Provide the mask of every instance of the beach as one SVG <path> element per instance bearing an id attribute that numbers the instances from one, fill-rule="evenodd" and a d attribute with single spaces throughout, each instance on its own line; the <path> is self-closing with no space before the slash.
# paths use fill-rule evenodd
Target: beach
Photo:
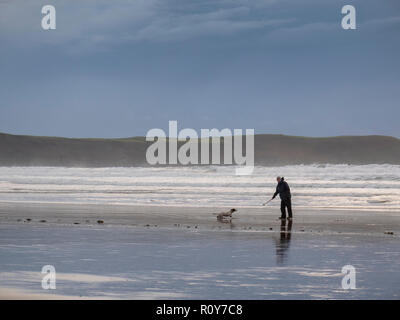
<path id="1" fill-rule="evenodd" d="M 130 315 L 145 314 L 147 319 L 160 316 L 257 318 L 257 314 L 272 315 L 275 306 L 279 313 L 316 313 L 312 305 L 291 308 L 279 303 L 237 302 L 233 300 L 400 300 L 400 89 L 400 1 L 278 1 L 274 0 L 160 1 L 36 1 L 0 0 L 0 300 L 91 300 L 141 300 L 125 304 Z M 108 308 L 102 304 L 88 307 L 90 311 L 114 314 L 122 308 Z M 9 302 L 12 312 L 26 309 L 32 317 L 34 303 L 22 308 Z M 39 306 L 40 315 L 50 314 L 47 306 Z M 80 313 L 76 308 L 62 307 L 57 309 Z M 193 304 L 197 310 L 178 312 Z M 346 314 L 344 308 L 333 306 L 333 310 Z"/>
<path id="2" fill-rule="evenodd" d="M 224 166 L 149 168 L 0 167 L 0 299 L 43 299 L 398 299 L 400 291 L 400 165 L 292 165 L 280 167 L 256 167 L 252 176 L 236 176 L 234 167 Z M 281 200 L 276 199 L 264 206 L 260 205 L 272 196 L 276 185 L 275 176 L 283 172 L 291 188 L 294 216 L 292 223 L 279 221 Z M 56 289 L 42 290 L 42 268 L 47 265 L 53 266 L 56 272 Z M 352 265 L 356 272 L 356 289 L 344 289 L 342 267 Z M 219 221 L 216 214 L 232 209 L 237 209 L 232 218 Z"/>
<path id="3" fill-rule="evenodd" d="M 0 207 L 0 299 L 267 299 L 400 299 L 400 216 L 399 212 L 367 211 L 363 210 L 299 209 L 295 211 L 295 218 L 290 227 L 288 221 L 281 225 L 278 208 L 240 208 L 232 221 L 219 222 L 213 213 L 223 211 L 227 207 L 195 207 L 69 204 L 1 202 Z M 41 286 L 41 270 L 44 265 L 53 265 L 57 273 L 57 289 L 44 291 Z M 357 272 L 357 289 L 343 289 L 341 283 L 343 276 L 341 268 L 346 265 L 353 265 Z"/>

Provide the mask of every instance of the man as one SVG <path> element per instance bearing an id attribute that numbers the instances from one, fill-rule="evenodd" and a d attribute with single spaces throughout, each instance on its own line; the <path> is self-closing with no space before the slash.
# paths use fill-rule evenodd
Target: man
<path id="1" fill-rule="evenodd" d="M 284 181 L 284 177 L 277 176 L 277 180 L 278 184 L 276 188 L 276 191 L 273 196 L 271 200 L 273 199 L 279 194 L 281 201 L 281 216 L 279 219 L 283 220 L 286 219 L 286 209 L 287 207 L 288 215 L 288 220 L 292 220 L 291 194 L 290 189 L 288 182 Z"/>

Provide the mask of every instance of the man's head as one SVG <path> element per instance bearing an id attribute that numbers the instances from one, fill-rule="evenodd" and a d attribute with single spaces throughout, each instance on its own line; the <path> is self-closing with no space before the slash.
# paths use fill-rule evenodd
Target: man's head
<path id="1" fill-rule="evenodd" d="M 278 183 L 280 182 L 282 178 L 279 176 L 278 175 L 276 179 Z"/>

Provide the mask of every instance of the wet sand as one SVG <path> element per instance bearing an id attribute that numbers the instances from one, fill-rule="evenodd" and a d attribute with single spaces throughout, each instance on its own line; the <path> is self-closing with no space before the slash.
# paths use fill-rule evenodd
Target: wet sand
<path id="1" fill-rule="evenodd" d="M 218 222 L 213 214 L 229 208 L 146 207 L 46 204 L 29 204 L 1 203 L 0 208 L 0 299 L 257 299 L 400 299 L 400 214 L 395 212 L 377 212 L 317 210 L 309 211 L 297 209 L 292 223 L 278 221 L 279 212 L 278 208 L 239 208 L 237 217 L 230 222 Z M 43 290 L 41 286 L 41 267 L 48 264 L 54 265 L 57 272 L 57 290 Z M 341 268 L 349 263 L 357 269 L 357 290 L 346 290 L 341 287 Z"/>
<path id="2" fill-rule="evenodd" d="M 217 220 L 214 214 L 231 209 L 224 207 L 202 207 L 134 206 L 57 204 L 51 203 L 44 204 L 38 203 L 4 203 L 0 204 L 0 224 L 22 224 L 79 225 L 97 225 L 100 220 L 106 226 L 119 225 L 152 228 L 196 228 L 206 230 L 222 230 L 275 231 L 280 227 L 278 219 L 280 212 L 278 207 L 240 208 L 234 214 L 232 219 L 226 219 L 222 222 Z M 313 209 L 295 209 L 292 232 L 348 234 L 382 234 L 386 232 L 395 237 L 400 237 L 400 212 L 391 211 L 376 211 Z"/>

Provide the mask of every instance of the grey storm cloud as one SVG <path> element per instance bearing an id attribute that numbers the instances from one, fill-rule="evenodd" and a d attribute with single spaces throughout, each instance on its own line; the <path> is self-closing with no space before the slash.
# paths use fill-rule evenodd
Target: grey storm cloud
<path id="1" fill-rule="evenodd" d="M 163 41 L 188 39 L 194 36 L 220 34 L 229 34 L 243 30 L 255 29 L 278 26 L 289 21 L 281 19 L 267 19 L 254 15 L 252 11 L 259 7 L 260 1 L 251 2 L 243 1 L 213 1 L 205 8 L 204 3 L 200 5 L 188 5 L 186 1 L 137 0 L 133 1 L 119 0 L 110 2 L 105 0 L 95 1 L 69 1 L 57 0 L 52 2 L 57 11 L 57 37 L 53 37 L 51 41 L 62 42 L 88 40 L 94 43 L 104 41 L 116 42 L 146 40 Z M 39 31 L 40 7 L 46 3 L 42 1 L 28 1 L 15 0 L 3 2 L 0 17 L 1 28 L 0 33 L 1 37 L 12 37 L 22 33 L 30 40 L 41 40 L 36 37 L 30 37 Z M 275 3 L 269 0 L 264 3 Z"/>
<path id="2" fill-rule="evenodd" d="M 198 37 L 226 36 L 255 31 L 260 31 L 270 40 L 275 38 L 310 34 L 338 29 L 339 23 L 328 19 L 323 16 L 310 19 L 298 15 L 296 8 L 307 5 L 311 7 L 320 7 L 320 1 L 312 0 L 300 1 L 290 0 L 224 0 L 202 1 L 170 0 L 114 0 L 80 1 L 58 0 L 51 1 L 57 11 L 57 29 L 56 33 L 49 35 L 44 34 L 40 28 L 40 8 L 48 2 L 40 0 L 32 1 L 15 0 L 0 2 L 0 36 L 4 42 L 19 42 L 24 38 L 24 46 L 30 45 L 35 46 L 43 43 L 55 45 L 72 45 L 74 52 L 84 51 L 90 49 L 95 50 L 115 45 L 139 42 L 162 42 L 191 40 Z M 377 23 L 387 23 L 398 20 L 400 16 L 373 20 Z M 333 0 L 330 5 L 336 4 L 339 10 L 341 1 Z M 289 9 L 282 15 L 282 7 Z"/>
<path id="3" fill-rule="evenodd" d="M 346 31 L 341 28 L 342 6 L 349 3 L 342 0 L 77 0 L 0 0 L 0 132 L 49 135 L 101 137 L 143 135 L 151 128 L 164 128 L 170 120 L 179 120 L 179 126 L 197 128 L 254 128 L 257 132 L 320 136 L 350 134 L 385 134 L 399 136 L 400 65 L 399 54 L 400 6 L 398 0 L 351 0 L 357 11 L 357 30 Z M 57 30 L 45 31 L 41 29 L 41 7 L 50 3 L 57 9 Z"/>
<path id="4" fill-rule="evenodd" d="M 51 1 L 57 11 L 57 29 L 56 33 L 49 35 L 44 34 L 40 28 L 40 9 L 47 1 L 32 1 L 15 0 L 1 2 L 0 21 L 0 36 L 3 41 L 13 42 L 19 42 L 24 38 L 24 45 L 39 45 L 43 43 L 55 45 L 73 44 L 75 50 L 79 52 L 80 47 L 85 50 L 91 48 L 95 50 L 103 47 L 136 42 L 156 42 L 183 41 L 193 39 L 197 37 L 218 36 L 226 36 L 260 30 L 266 34 L 280 28 L 287 28 L 294 24 L 303 24 L 297 18 L 295 14 L 287 14 L 284 18 L 275 16 L 276 7 L 283 3 L 292 6 L 296 6 L 296 1 L 260 0 L 247 1 L 243 0 L 186 1 L 178 0 L 115 0 L 79 1 L 57 0 Z"/>

